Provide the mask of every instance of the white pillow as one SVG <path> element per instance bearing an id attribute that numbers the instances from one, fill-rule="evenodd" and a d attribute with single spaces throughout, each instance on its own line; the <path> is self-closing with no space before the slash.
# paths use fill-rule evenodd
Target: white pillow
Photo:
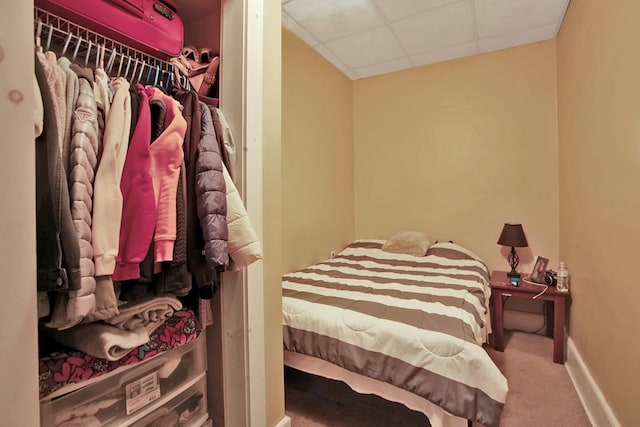
<path id="1" fill-rule="evenodd" d="M 410 231 L 402 231 L 389 238 L 382 247 L 382 250 L 393 253 L 409 254 L 416 256 L 424 256 L 431 245 L 435 243 L 435 239 L 422 232 Z"/>

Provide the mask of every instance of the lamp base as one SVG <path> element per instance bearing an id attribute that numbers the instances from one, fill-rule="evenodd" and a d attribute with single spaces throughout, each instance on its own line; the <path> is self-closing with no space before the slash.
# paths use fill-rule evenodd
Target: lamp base
<path id="1" fill-rule="evenodd" d="M 512 246 L 510 252 L 508 256 L 508 261 L 511 268 L 511 271 L 507 273 L 508 277 L 520 277 L 520 273 L 517 272 L 516 269 L 519 263 L 519 257 L 515 250 L 516 249 Z"/>

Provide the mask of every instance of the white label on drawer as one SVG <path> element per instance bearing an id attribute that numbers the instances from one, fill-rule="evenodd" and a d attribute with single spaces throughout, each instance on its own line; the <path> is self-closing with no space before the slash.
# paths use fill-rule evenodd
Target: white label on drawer
<path id="1" fill-rule="evenodd" d="M 154 372 L 138 380 L 131 382 L 125 386 L 126 396 L 126 413 L 129 415 L 157 399 L 161 396 L 160 387 L 158 379 L 158 373 Z"/>

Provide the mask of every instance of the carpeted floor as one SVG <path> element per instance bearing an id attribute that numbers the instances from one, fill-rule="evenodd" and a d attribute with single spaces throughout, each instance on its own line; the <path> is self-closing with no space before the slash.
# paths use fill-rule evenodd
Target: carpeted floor
<path id="1" fill-rule="evenodd" d="M 509 382 L 509 392 L 501 420 L 501 427 L 566 427 L 586 427 L 591 425 L 564 366 L 552 362 L 552 338 L 519 332 L 505 331 L 506 350 L 503 354 L 487 347 L 487 351 Z M 410 410 L 402 405 L 393 403 L 372 395 L 362 395 L 354 392 L 343 383 L 318 377 L 288 368 L 285 368 L 285 384 L 286 414 L 292 418 L 292 427 L 426 427 L 430 424 L 424 415 Z"/>

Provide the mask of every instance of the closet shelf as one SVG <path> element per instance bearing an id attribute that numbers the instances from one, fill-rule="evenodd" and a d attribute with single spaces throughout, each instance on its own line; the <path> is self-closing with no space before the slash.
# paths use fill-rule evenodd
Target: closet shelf
<path id="1" fill-rule="evenodd" d="M 111 76 L 128 75 L 138 80 L 165 82 L 175 76 L 175 66 L 170 62 L 153 56 L 109 38 L 90 29 L 61 17 L 38 7 L 34 7 L 34 16 L 36 31 L 40 30 L 39 39 L 45 50 L 54 49 L 66 56 L 72 55 L 87 67 L 97 68 L 99 63 L 98 46 L 104 46 L 104 64 L 105 68 Z"/>

